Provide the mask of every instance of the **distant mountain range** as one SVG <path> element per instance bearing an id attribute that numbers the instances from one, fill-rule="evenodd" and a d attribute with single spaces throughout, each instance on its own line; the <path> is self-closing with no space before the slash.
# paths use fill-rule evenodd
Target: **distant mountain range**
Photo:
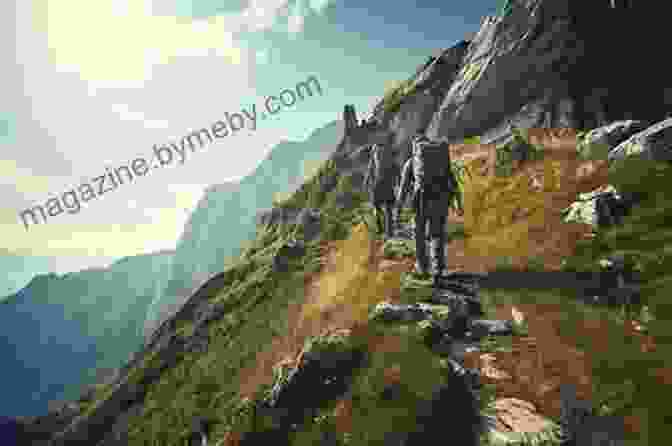
<path id="1" fill-rule="evenodd" d="M 26 286 L 33 277 L 51 272 L 64 273 L 70 271 L 78 271 L 86 268 L 94 262 L 99 265 L 110 265 L 116 259 L 109 257 L 102 257 L 48 256 L 22 255 L 18 254 L 6 249 L 0 248 L 0 301 L 6 297 L 18 291 L 22 288 Z"/>
<path id="2" fill-rule="evenodd" d="M 96 370 L 120 367 L 128 358 L 130 353 L 142 346 L 142 331 L 148 307 L 163 287 L 173 258 L 173 251 L 123 258 L 107 268 L 95 268 L 63 275 L 51 273 L 36 276 L 24 288 L 0 302 L 0 355 L 2 359 L 2 375 L 4 379 L 0 381 L 0 415 L 15 416 L 28 416 L 46 413 L 48 402 L 78 398 L 83 385 L 96 382 Z"/>

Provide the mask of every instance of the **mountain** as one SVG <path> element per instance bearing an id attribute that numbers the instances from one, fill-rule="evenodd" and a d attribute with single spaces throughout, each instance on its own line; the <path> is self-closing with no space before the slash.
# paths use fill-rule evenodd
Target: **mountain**
<path id="1" fill-rule="evenodd" d="M 83 270 L 93 264 L 102 265 L 109 265 L 117 259 L 106 257 L 57 256 L 49 256 L 19 255 L 9 250 L 0 248 L 0 300 L 4 299 L 5 297 L 15 293 L 27 285 L 30 280 L 34 277 L 41 274 L 46 274 L 50 272 L 61 273 Z"/>
<path id="2" fill-rule="evenodd" d="M 279 272 L 263 249 L 225 269 L 225 258 L 239 252 L 241 243 L 254 237 L 254 215 L 271 203 L 272 193 L 291 184 L 292 173 L 279 168 L 280 160 L 296 156 L 297 143 L 284 143 L 291 153 L 275 149 L 253 174 L 238 183 L 211 188 L 191 217 L 177 250 L 173 274 L 159 307 L 181 307 L 175 315 L 165 314 L 166 321 L 101 396 L 76 403 L 78 415 L 66 427 L 51 431 L 48 446 L 183 444 L 206 422 L 212 444 L 348 444 L 359 446 L 374 444 L 426 445 L 441 438 L 458 445 L 476 445 L 474 430 L 478 402 L 474 395 L 473 376 L 445 359 L 466 359 L 467 347 L 479 348 L 473 361 L 485 381 L 504 393 L 546 404 L 566 414 L 567 425 L 585 414 L 577 401 L 559 400 L 556 376 L 566 369 L 563 379 L 583 388 L 584 395 L 599 391 L 604 412 L 632 409 L 628 424 L 641 432 L 644 445 L 649 426 L 662 438 L 670 420 L 647 409 L 668 373 L 664 360 L 669 351 L 625 337 L 619 321 L 576 305 L 575 296 L 554 294 L 558 290 L 494 290 L 482 301 L 490 320 L 511 310 L 508 301 L 538 309 L 529 319 L 530 337 L 522 330 L 499 344 L 495 335 L 484 346 L 455 342 L 455 307 L 397 309 L 400 320 L 381 325 L 368 317 L 379 302 L 394 299 L 406 305 L 487 291 L 466 279 L 455 279 L 447 293 L 435 293 L 430 281 L 406 280 L 413 263 L 413 251 L 403 239 L 385 246 L 358 223 L 364 208 L 362 195 L 348 208 L 326 199 L 322 206 L 331 219 L 314 247 L 293 246 L 284 252 L 300 258 Z M 339 142 L 322 174 L 334 178 L 362 172 L 367 160 L 358 149 L 390 132 L 402 159 L 410 138 L 416 131 L 457 140 L 472 135 L 498 146 L 511 139 L 510 122 L 522 128 L 588 127 L 633 116 L 647 121 L 663 119 L 672 102 L 664 92 L 671 78 L 669 63 L 655 54 L 665 54 L 665 40 L 654 37 L 663 27 L 664 9 L 642 3 L 623 11 L 604 2 L 541 0 L 510 0 L 511 12 L 503 17 L 486 17 L 474 39 L 447 49 L 431 63 L 414 72 L 400 90 L 381 99 L 370 121 L 360 126 L 351 107 L 345 106 L 343 139 L 326 141 L 331 149 Z M 607 248 L 639 253 L 652 288 L 670 287 L 669 242 L 663 222 L 670 217 L 668 175 L 637 176 L 634 180 L 657 180 L 657 199 L 628 230 L 590 242 L 585 227 L 575 228 L 577 238 L 565 241 L 569 232 L 552 210 L 578 196 L 556 188 L 554 165 L 569 166 L 558 174 L 576 178 L 576 147 L 562 148 L 543 165 L 544 187 L 532 186 L 533 162 L 511 176 L 495 177 L 478 159 L 473 161 L 475 180 L 464 201 L 473 227 L 486 231 L 492 225 L 499 236 L 474 238 L 466 231 L 453 247 L 474 243 L 483 255 L 461 260 L 474 265 L 499 263 L 489 248 L 510 243 L 514 235 L 524 235 L 519 246 L 544 250 L 546 242 L 569 246 L 582 234 L 585 256 L 602 255 Z M 497 424 L 532 419 L 511 406 L 505 407 Z M 533 230 L 528 209 L 516 206 L 532 198 L 540 216 Z M 642 324 L 650 324 L 664 341 L 665 324 L 655 313 Z M 633 47 L 652 57 L 627 59 L 625 34 Z M 436 311 L 434 323 L 416 324 L 418 314 Z M 258 241 L 267 245 L 287 236 L 279 231 Z M 319 191 L 321 178 L 304 183 L 308 192 Z M 405 259 L 380 258 L 386 246 Z M 655 290 L 661 308 L 670 290 Z M 582 435 L 605 433 L 607 429 L 581 429 Z M 660 248 L 659 256 L 645 256 L 644 249 Z M 619 63 L 632 79 L 617 77 Z M 483 320 L 472 331 L 490 332 Z M 598 259 L 590 257 L 582 267 L 594 267 Z M 644 237 L 628 237 L 634 226 Z M 493 156 L 495 147 L 487 146 L 481 151 Z M 553 360 L 539 353 L 554 351 Z M 411 224 L 402 228 L 412 238 Z M 643 34 L 622 31 L 643 28 Z M 484 387 L 481 396 L 494 396 Z M 647 241 L 637 252 L 633 245 Z"/>
<path id="3" fill-rule="evenodd" d="M 52 259 L 47 257 L 31 256 L 21 256 L 4 249 L 0 249 L 0 296 L 7 296 L 16 292 L 27 284 L 31 278 L 39 274 L 44 274 L 52 270 Z"/>
<path id="4" fill-rule="evenodd" d="M 227 261 L 236 257 L 246 242 L 253 239 L 256 231 L 256 216 L 259 211 L 272 207 L 272 202 L 279 195 L 293 192 L 311 172 L 312 167 L 321 163 L 333 152 L 343 135 L 343 125 L 341 121 L 334 121 L 315 131 L 306 140 L 299 142 L 282 142 L 273 147 L 265 159 L 261 161 L 254 171 L 237 183 L 226 183 L 209 187 L 190 217 L 177 244 L 173 268 L 169 282 L 163 292 L 161 298 L 152 308 L 152 314 L 148 314 L 147 335 L 158 324 L 180 307 L 196 288 L 221 271 Z"/>
<path id="5" fill-rule="evenodd" d="M 2 400 L 0 404 L 0 414 L 10 416 L 29 416 L 47 412 L 48 401 L 73 399 L 79 395 L 83 385 L 95 382 L 97 368 L 119 368 L 142 343 L 142 329 L 148 307 L 163 284 L 160 279 L 167 276 L 173 255 L 172 251 L 124 258 L 106 268 L 96 268 L 60 275 L 53 273 L 35 276 L 23 289 L 5 299 L 0 306 L 0 355 L 3 359 Z"/>

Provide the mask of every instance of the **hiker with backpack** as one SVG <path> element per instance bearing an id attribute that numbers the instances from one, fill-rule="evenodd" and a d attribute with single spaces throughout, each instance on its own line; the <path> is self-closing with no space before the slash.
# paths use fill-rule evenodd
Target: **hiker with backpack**
<path id="1" fill-rule="evenodd" d="M 412 155 L 403 166 L 397 197 L 398 206 L 403 206 L 410 191 L 413 207 L 415 214 L 416 260 L 416 271 L 421 274 L 428 274 L 428 263 L 426 241 L 430 240 L 431 273 L 434 277 L 434 286 L 438 287 L 438 282 L 445 269 L 445 229 L 448 211 L 453 201 L 456 200 L 458 213 L 463 216 L 463 208 L 458 184 L 451 163 L 448 143 L 444 141 L 432 141 L 420 133 L 412 141 Z"/>
<path id="2" fill-rule="evenodd" d="M 370 159 L 364 183 L 365 188 L 369 191 L 370 197 L 375 210 L 377 227 L 379 233 L 384 233 L 389 238 L 393 237 L 393 232 L 395 221 L 395 194 L 394 189 L 398 174 L 398 167 L 390 144 L 375 144 L 370 147 Z"/>

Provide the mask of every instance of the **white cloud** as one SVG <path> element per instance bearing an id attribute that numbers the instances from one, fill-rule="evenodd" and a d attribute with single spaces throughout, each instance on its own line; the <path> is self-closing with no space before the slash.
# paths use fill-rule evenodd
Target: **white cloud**
<path id="1" fill-rule="evenodd" d="M 170 124 L 167 121 L 148 119 L 144 113 L 130 110 L 128 104 L 112 104 L 112 110 L 116 112 L 119 116 L 119 118 L 125 121 L 135 121 L 142 122 L 145 128 L 168 129 Z"/>

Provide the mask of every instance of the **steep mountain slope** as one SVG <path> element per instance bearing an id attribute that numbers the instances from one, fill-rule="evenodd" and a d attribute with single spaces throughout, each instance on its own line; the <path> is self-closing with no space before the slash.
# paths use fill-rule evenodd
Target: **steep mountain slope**
<path id="1" fill-rule="evenodd" d="M 255 237 L 255 218 L 258 212 L 271 207 L 273 201 L 283 195 L 294 191 L 311 171 L 331 154 L 343 133 L 343 123 L 335 121 L 312 133 L 304 142 L 283 142 L 275 146 L 254 171 L 239 182 L 213 186 L 208 189 L 192 214 L 177 245 L 174 265 L 170 280 L 163 292 L 161 301 L 156 303 L 157 315 L 152 316 L 147 328 L 148 333 L 183 304 L 186 298 L 210 278 L 221 271 L 222 265 L 236 257 L 245 245 Z"/>
<path id="2" fill-rule="evenodd" d="M 0 307 L 0 354 L 3 358 L 3 396 L 0 411 L 7 416 L 26 416 L 46 413 L 49 401 L 74 399 L 80 394 L 83 385 L 96 382 L 96 369 L 118 367 L 128 359 L 129 355 L 142 345 L 142 330 L 148 305 L 155 297 L 160 280 L 168 274 L 173 252 L 164 252 L 121 259 L 108 268 L 86 270 L 61 276 L 50 274 L 37 276 L 24 288 L 17 293 L 6 298 Z"/>

